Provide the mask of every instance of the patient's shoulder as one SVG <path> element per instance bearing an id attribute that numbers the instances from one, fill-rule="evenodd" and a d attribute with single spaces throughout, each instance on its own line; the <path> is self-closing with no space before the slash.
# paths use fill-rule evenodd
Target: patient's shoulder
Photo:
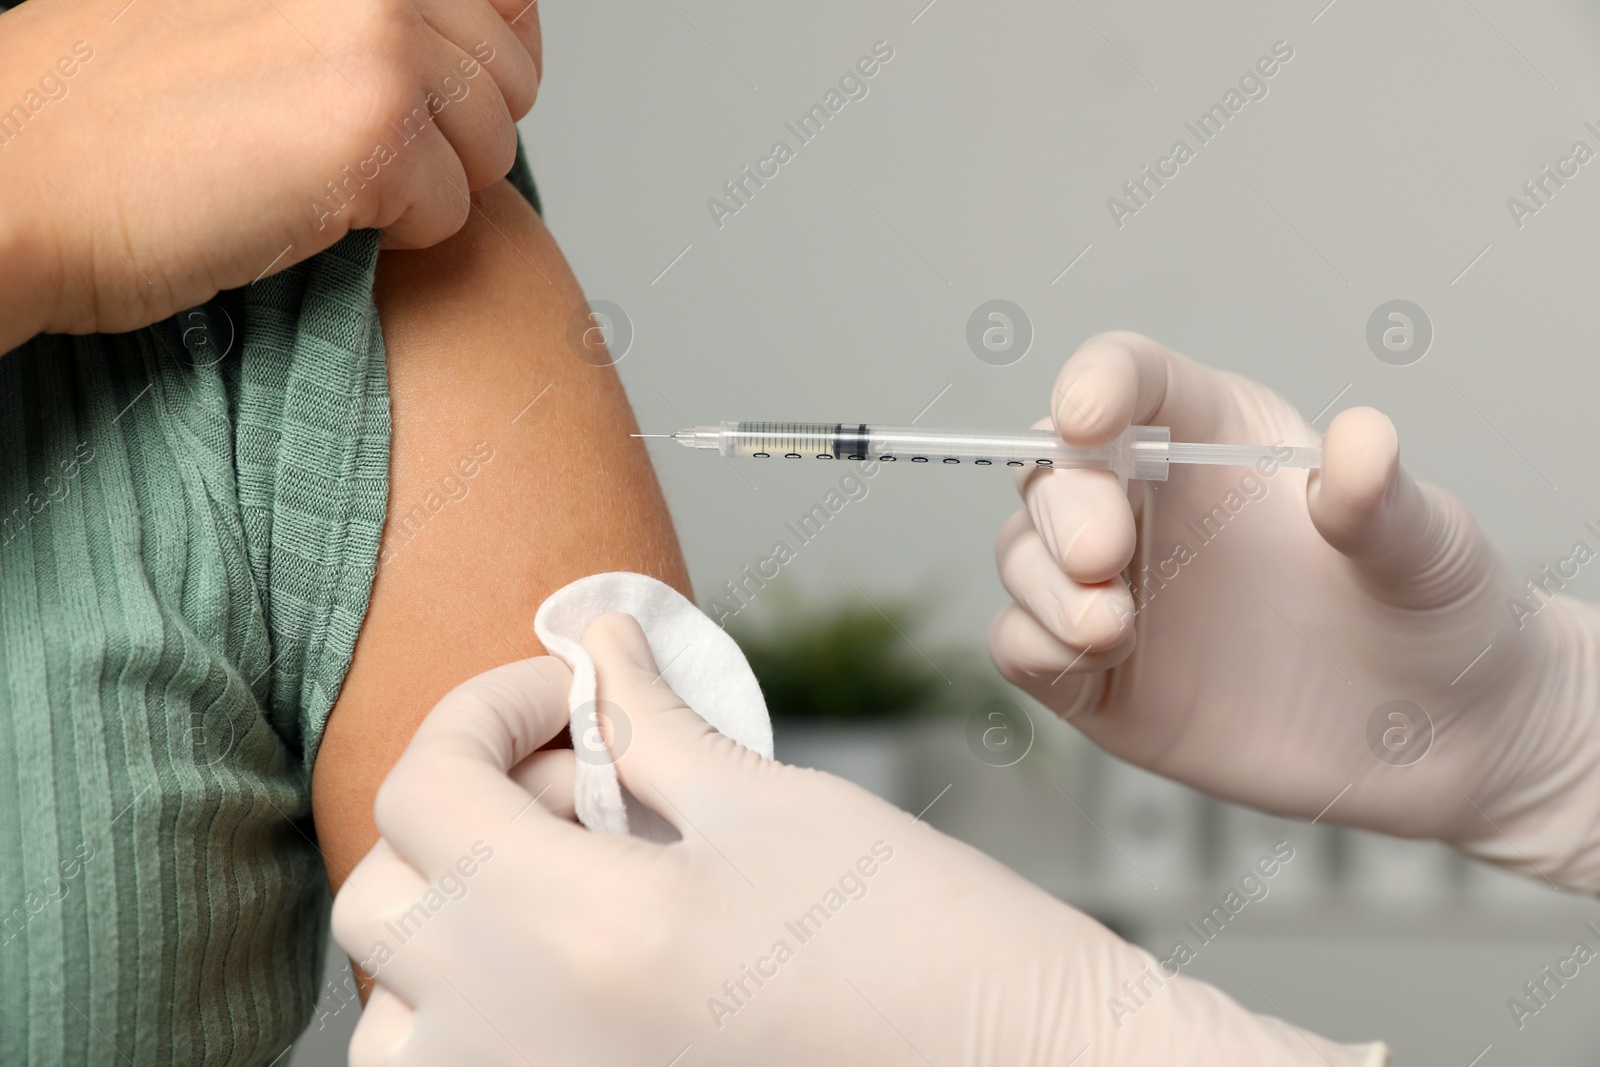
<path id="1" fill-rule="evenodd" d="M 650 573 L 687 591 L 686 573 L 651 466 L 614 367 L 568 340 L 569 324 L 585 299 L 551 235 L 523 196 L 504 181 L 478 194 L 464 231 L 430 250 L 383 252 L 375 289 L 387 354 L 393 425 L 387 515 L 378 571 L 353 662 L 326 730 L 316 765 L 313 791 L 319 835 L 335 882 L 375 841 L 371 808 L 375 790 L 425 713 L 454 685 L 493 666 L 541 652 L 530 625 L 536 608 L 551 591 L 582 575 L 620 569 Z"/>

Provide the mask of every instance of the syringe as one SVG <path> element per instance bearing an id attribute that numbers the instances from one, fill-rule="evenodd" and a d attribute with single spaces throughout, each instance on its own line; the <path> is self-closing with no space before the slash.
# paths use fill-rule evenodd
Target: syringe
<path id="1" fill-rule="evenodd" d="M 1242 466 L 1270 464 L 1277 467 L 1321 468 L 1322 448 L 1314 446 L 1220 444 L 1171 442 L 1169 427 L 1133 425 L 1115 441 L 1093 448 L 1072 447 L 1049 429 L 999 433 L 869 424 L 726 421 L 715 427 L 693 427 L 670 434 L 641 434 L 637 437 L 670 438 L 689 448 L 717 450 L 722 456 L 925 463 L 952 465 L 1091 469 L 1112 471 L 1124 482 L 1130 479 L 1165 481 L 1170 463 Z"/>

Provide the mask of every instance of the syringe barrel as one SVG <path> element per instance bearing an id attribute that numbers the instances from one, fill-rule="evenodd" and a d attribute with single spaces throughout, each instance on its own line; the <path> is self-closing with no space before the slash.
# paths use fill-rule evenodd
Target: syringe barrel
<path id="1" fill-rule="evenodd" d="M 831 459 L 844 458 L 840 454 L 842 424 L 760 421 L 723 421 L 721 427 L 720 451 L 725 456 L 768 458 L 810 458 Z"/>
<path id="2" fill-rule="evenodd" d="M 1115 442 L 1094 448 L 1078 448 L 1066 444 L 1056 433 L 1044 430 L 976 434 L 901 426 L 854 423 L 808 423 L 744 421 L 721 423 L 719 444 L 722 455 L 755 457 L 955 464 L 994 466 L 1093 469 L 1113 471 L 1125 482 L 1131 477 L 1165 481 L 1167 474 L 1166 449 L 1170 436 L 1165 427 L 1133 426 Z"/>

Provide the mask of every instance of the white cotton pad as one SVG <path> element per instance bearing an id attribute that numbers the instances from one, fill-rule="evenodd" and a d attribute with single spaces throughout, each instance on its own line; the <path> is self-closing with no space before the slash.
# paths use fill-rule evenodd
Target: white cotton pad
<path id="1" fill-rule="evenodd" d="M 574 673 L 569 702 L 574 746 L 582 745 L 585 731 L 592 729 L 596 682 L 594 663 L 579 642 L 593 619 L 610 612 L 629 613 L 640 623 L 664 682 L 716 730 L 770 759 L 773 754 L 772 728 L 761 690 L 740 648 L 726 632 L 676 590 L 653 578 L 628 571 L 592 575 L 571 583 L 549 596 L 536 613 L 533 629 L 549 653 L 563 660 Z M 583 825 L 595 832 L 629 833 L 629 821 L 623 793 L 613 763 L 606 759 L 577 759 L 574 788 L 576 813 Z"/>

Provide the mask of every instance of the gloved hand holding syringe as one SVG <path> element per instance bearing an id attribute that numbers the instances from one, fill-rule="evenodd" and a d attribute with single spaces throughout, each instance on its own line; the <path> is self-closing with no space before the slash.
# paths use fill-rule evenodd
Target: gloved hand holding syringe
<path id="1" fill-rule="evenodd" d="M 1500 556 L 1458 499 L 1414 479 L 1401 464 L 1398 433 L 1386 417 L 1368 408 L 1341 411 L 1320 431 L 1283 396 L 1242 376 L 1207 367 L 1141 335 L 1119 332 L 1094 336 L 1064 365 L 1048 395 L 1049 416 L 1036 429 L 999 435 L 853 424 L 725 424 L 671 435 L 684 444 L 726 454 L 908 460 L 1013 466 L 1022 503 L 996 536 L 999 579 L 1012 597 L 990 625 L 989 648 L 1002 675 L 1068 720 L 1110 754 L 1208 793 L 1280 816 L 1339 823 L 1400 837 L 1441 839 L 1469 855 L 1559 886 L 1600 894 L 1600 731 L 1600 609 L 1527 582 Z M 1244 469 L 1202 466 L 1146 492 L 1135 482 L 1163 480 L 1172 462 L 1250 465 Z M 1063 468 L 1113 471 L 1118 484 Z"/>
<path id="2" fill-rule="evenodd" d="M 670 438 L 689 448 L 716 450 L 723 456 L 928 463 L 1109 470 L 1123 480 L 1166 481 L 1170 463 L 1241 466 L 1269 463 L 1278 467 L 1321 468 L 1322 448 L 1307 446 L 1171 442 L 1168 427 L 1136 425 L 1099 447 L 1073 447 L 1050 429 L 998 433 L 858 423 L 825 423 L 725 421 L 718 426 L 688 428 L 672 434 L 642 434 L 633 436 Z"/>

